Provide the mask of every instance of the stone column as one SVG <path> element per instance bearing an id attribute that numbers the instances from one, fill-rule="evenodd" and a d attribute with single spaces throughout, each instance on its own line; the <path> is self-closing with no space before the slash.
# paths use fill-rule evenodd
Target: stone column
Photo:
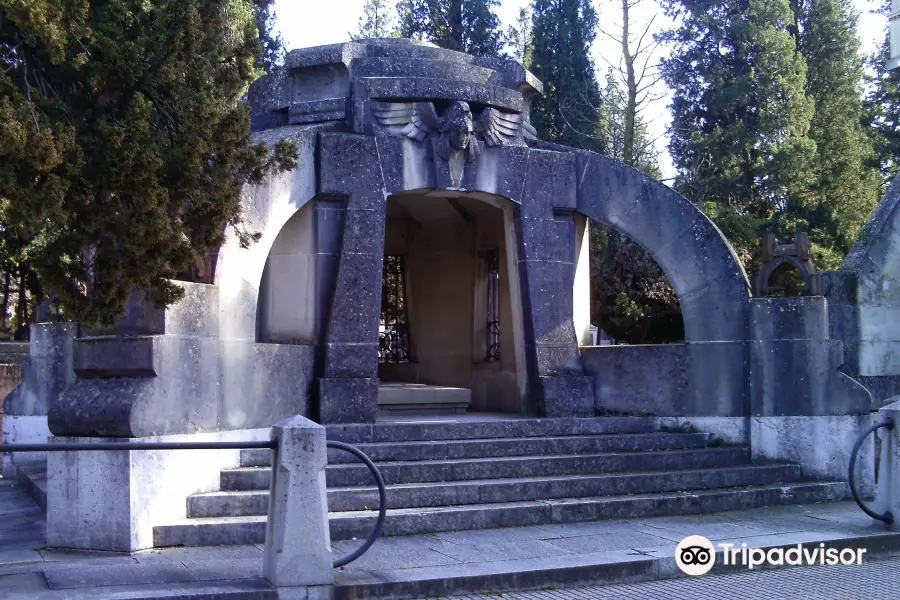
<path id="1" fill-rule="evenodd" d="M 321 193 L 346 197 L 341 247 L 325 337 L 323 375 L 319 380 L 319 421 L 323 423 L 374 422 L 378 395 L 377 365 L 386 210 L 385 171 L 380 162 L 378 143 L 375 138 L 341 134 L 323 134 L 320 139 Z"/>
<path id="2" fill-rule="evenodd" d="M 325 478 L 327 459 L 324 427 L 298 415 L 275 426 L 271 436 L 279 443 L 273 459 L 274 470 L 270 492 L 263 570 L 267 580 L 278 588 L 329 585 L 334 581 L 333 559 L 331 550 Z"/>
<path id="3" fill-rule="evenodd" d="M 592 380 L 583 371 L 574 323 L 574 291 L 578 242 L 575 208 L 575 158 L 548 151 L 528 150 L 526 180 L 522 186 L 522 203 L 515 220 L 525 330 L 526 360 L 538 413 L 546 417 L 585 417 L 594 415 Z M 508 149 L 507 160 L 514 163 L 517 150 Z"/>

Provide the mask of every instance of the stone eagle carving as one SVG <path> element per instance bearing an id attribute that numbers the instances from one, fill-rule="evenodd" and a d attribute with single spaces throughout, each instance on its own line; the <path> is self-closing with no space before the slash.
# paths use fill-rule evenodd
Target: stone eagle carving
<path id="1" fill-rule="evenodd" d="M 421 142 L 430 137 L 436 141 L 435 150 L 442 159 L 449 160 L 452 150 L 466 153 L 466 162 L 472 162 L 485 144 L 492 147 L 515 143 L 521 128 L 527 136 L 527 123 L 524 128 L 522 114 L 504 112 L 492 107 L 485 107 L 475 119 L 467 102 L 453 101 L 440 116 L 433 102 L 373 102 L 372 114 L 381 126 L 396 133 Z"/>

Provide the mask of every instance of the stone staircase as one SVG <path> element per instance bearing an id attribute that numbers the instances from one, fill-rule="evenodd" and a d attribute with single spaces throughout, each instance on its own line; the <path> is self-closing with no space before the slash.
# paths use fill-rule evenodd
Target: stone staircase
<path id="1" fill-rule="evenodd" d="M 747 446 L 712 446 L 708 434 L 661 432 L 652 418 L 609 417 L 584 419 L 528 419 L 328 426 L 327 438 L 355 444 L 377 462 L 387 484 L 388 509 L 384 535 L 400 535 L 610 519 L 705 513 L 765 506 L 840 500 L 849 496 L 846 482 L 804 481 L 796 464 L 753 462 Z M 264 543 L 270 471 L 270 451 L 250 450 L 242 452 L 241 467 L 221 472 L 221 491 L 192 496 L 188 500 L 188 520 L 154 527 L 154 542 L 157 547 Z M 332 539 L 365 538 L 375 523 L 378 495 L 368 470 L 347 453 L 330 449 L 326 477 Z"/>

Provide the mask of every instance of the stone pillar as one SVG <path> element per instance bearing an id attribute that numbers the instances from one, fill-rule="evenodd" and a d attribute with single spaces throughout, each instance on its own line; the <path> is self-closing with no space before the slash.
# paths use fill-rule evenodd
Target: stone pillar
<path id="1" fill-rule="evenodd" d="M 326 459 L 325 428 L 301 416 L 296 416 L 273 427 L 272 438 L 279 442 L 273 461 L 273 476 L 270 492 L 263 572 L 268 581 L 279 588 L 290 587 L 330 585 L 334 580 L 333 560 L 331 551 L 325 478 Z"/>
<path id="2" fill-rule="evenodd" d="M 894 427 L 891 431 L 884 428 L 877 429 L 876 434 L 881 441 L 880 466 L 875 500 L 871 505 L 873 510 L 879 513 L 890 512 L 895 520 L 892 524 L 892 528 L 900 530 L 900 397 L 894 397 L 892 402 L 880 409 L 880 419 L 891 418 L 894 423 Z"/>
<path id="3" fill-rule="evenodd" d="M 8 443 L 45 443 L 50 435 L 47 421 L 48 410 L 61 393 L 76 379 L 73 367 L 73 343 L 77 334 L 77 325 L 73 323 L 39 323 L 30 325 L 29 355 L 22 364 L 22 383 L 7 396 L 4 402 L 3 440 Z M 39 461 L 44 459 L 44 453 L 26 453 L 21 455 L 9 454 L 3 455 L 3 476 L 14 477 L 16 461 Z"/>
<path id="4" fill-rule="evenodd" d="M 873 421 L 869 412 L 870 396 L 865 388 L 853 379 L 838 370 L 844 359 L 842 342 L 830 338 L 827 301 L 823 296 L 792 298 L 760 298 L 751 301 L 751 419 L 750 428 L 751 448 L 754 458 L 791 461 L 799 464 L 805 477 L 845 480 L 851 449 L 861 430 Z M 874 447 L 870 442 L 863 447 L 858 467 L 858 479 L 862 494 L 872 494 L 874 482 Z"/>
<path id="5" fill-rule="evenodd" d="M 575 157 L 562 159 L 554 152 L 529 149 L 527 178 L 522 187 L 524 196 L 515 221 L 518 249 L 525 336 L 525 349 L 532 395 L 540 415 L 547 417 L 585 417 L 594 415 L 592 379 L 584 374 L 574 322 L 575 317 L 574 292 L 578 243 L 574 182 L 568 178 L 575 173 Z M 570 161 L 564 170 L 558 164 L 564 160 Z"/>
<path id="6" fill-rule="evenodd" d="M 347 200 L 343 221 L 342 239 L 325 338 L 323 375 L 319 380 L 319 421 L 323 423 L 374 422 L 377 408 L 378 390 L 377 365 L 385 227 L 386 195 L 384 177 L 376 139 L 350 135 L 322 134 L 320 144 L 321 189 L 324 194 L 345 196 Z M 397 158 L 396 147 L 393 154 L 387 151 L 387 157 Z"/>

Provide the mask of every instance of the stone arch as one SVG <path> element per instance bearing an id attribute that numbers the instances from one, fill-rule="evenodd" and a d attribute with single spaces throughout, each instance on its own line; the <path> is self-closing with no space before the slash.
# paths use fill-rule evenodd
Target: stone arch
<path id="1" fill-rule="evenodd" d="M 286 226 L 316 195 L 315 157 L 316 131 L 292 131 L 288 129 L 271 131 L 256 135 L 258 140 L 264 136 L 268 142 L 283 138 L 296 144 L 299 156 L 298 167 L 290 172 L 270 177 L 259 185 L 245 187 L 242 193 L 243 218 L 246 229 L 260 234 L 259 240 L 248 248 L 242 248 L 233 227 L 229 226 L 226 231 L 226 240 L 218 252 L 214 282 L 218 290 L 218 308 L 219 338 L 228 340 L 260 341 L 258 328 L 259 297 L 265 269 L 274 244 Z"/>
<path id="2" fill-rule="evenodd" d="M 625 234 L 647 250 L 663 271 L 676 291 L 684 320 L 686 342 L 713 341 L 742 341 L 748 338 L 749 281 L 733 249 L 713 222 L 683 196 L 638 170 L 601 155 L 579 151 L 577 209 L 581 214 L 606 224 Z"/>

